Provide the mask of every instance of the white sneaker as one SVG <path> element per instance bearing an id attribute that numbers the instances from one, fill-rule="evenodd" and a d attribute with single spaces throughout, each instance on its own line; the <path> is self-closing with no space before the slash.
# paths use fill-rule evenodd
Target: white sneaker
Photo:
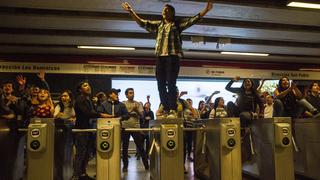
<path id="1" fill-rule="evenodd" d="M 170 114 L 166 117 L 170 119 L 177 118 L 177 112 L 174 110 L 170 110 L 169 113 Z"/>

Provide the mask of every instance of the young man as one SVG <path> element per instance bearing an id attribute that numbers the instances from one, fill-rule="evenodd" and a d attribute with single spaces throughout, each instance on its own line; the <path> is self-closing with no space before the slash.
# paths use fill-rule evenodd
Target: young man
<path id="1" fill-rule="evenodd" d="M 122 128 L 123 128 L 121 135 L 122 135 L 122 145 L 123 151 L 122 149 L 123 168 L 123 172 L 127 172 L 128 164 L 128 149 L 130 136 L 132 136 L 139 152 L 142 158 L 143 163 L 146 170 L 150 169 L 149 168 L 149 165 L 146 153 L 143 147 L 143 135 L 139 132 L 127 132 L 123 130 L 126 128 L 140 128 L 140 120 L 143 116 L 144 111 L 142 105 L 138 102 L 134 100 L 134 89 L 132 88 L 127 88 L 125 92 L 125 94 L 128 100 L 124 102 L 129 114 L 129 118 L 128 121 L 124 121 L 122 124 Z"/>
<path id="2" fill-rule="evenodd" d="M 91 93 L 91 86 L 86 82 L 82 82 L 78 85 L 77 89 L 80 94 L 77 98 L 75 102 L 75 106 L 76 118 L 75 128 L 84 129 L 91 128 L 90 119 L 95 118 L 109 118 L 114 116 L 102 113 L 97 113 L 92 102 L 90 97 Z M 90 147 L 92 147 L 91 143 L 93 143 L 91 139 L 92 134 L 88 133 L 77 133 L 75 136 L 76 156 L 75 154 L 74 170 L 72 180 L 86 179 L 90 179 L 86 172 L 86 168 L 89 160 Z"/>
<path id="3" fill-rule="evenodd" d="M 123 9 L 129 12 L 132 17 L 140 26 L 148 31 L 153 33 L 157 33 L 155 53 L 158 58 L 156 64 L 156 76 L 161 104 L 163 104 L 165 112 L 169 112 L 169 114 L 176 114 L 177 105 L 176 102 L 176 79 L 177 79 L 180 67 L 179 62 L 180 57 L 183 55 L 182 48 L 182 40 L 181 35 L 182 31 L 183 31 L 199 21 L 206 13 L 212 9 L 212 2 L 208 2 L 206 8 L 202 10 L 199 14 L 195 15 L 195 16 L 185 20 L 176 20 L 175 15 L 175 10 L 173 6 L 167 4 L 163 7 L 162 14 L 162 21 L 152 21 L 143 19 L 138 16 L 127 2 L 123 3 L 122 4 Z"/>
<path id="4" fill-rule="evenodd" d="M 98 112 L 106 113 L 112 117 L 116 118 L 120 118 L 123 122 L 123 120 L 128 120 L 129 116 L 128 112 L 125 105 L 121 102 L 119 102 L 119 98 L 118 94 L 120 91 L 120 89 L 110 89 L 106 94 L 106 98 L 107 100 L 102 103 L 101 106 L 98 107 Z"/>

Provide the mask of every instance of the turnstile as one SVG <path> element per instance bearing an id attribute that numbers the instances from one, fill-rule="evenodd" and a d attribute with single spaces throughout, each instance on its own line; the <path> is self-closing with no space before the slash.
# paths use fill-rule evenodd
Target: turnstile
<path id="1" fill-rule="evenodd" d="M 107 118 L 109 119 L 103 118 L 105 119 L 97 119 L 97 131 L 96 135 L 97 147 L 97 155 L 96 159 L 97 165 L 97 180 L 121 180 L 120 163 L 120 142 L 121 138 L 120 133 L 120 119 L 113 118 L 113 119 Z"/>
<path id="2" fill-rule="evenodd" d="M 197 125 L 205 126 L 205 131 L 197 131 L 195 139 L 195 150 L 194 167 L 196 176 L 202 179 L 219 180 L 242 180 L 241 159 L 241 150 L 240 129 L 240 125 L 239 118 L 222 118 L 220 119 L 214 119 L 204 120 L 196 122 Z"/>
<path id="3" fill-rule="evenodd" d="M 254 157 L 252 162 L 248 162 L 243 165 L 243 172 L 246 174 L 257 177 L 263 180 L 294 180 L 293 153 L 291 122 L 291 117 L 275 117 L 277 118 L 261 119 L 255 120 L 252 125 L 252 132 L 253 146 Z"/>
<path id="4" fill-rule="evenodd" d="M 297 147 L 294 156 L 295 161 L 294 166 L 295 164 L 295 170 L 296 174 L 309 178 L 320 180 L 320 152 L 319 154 L 320 146 L 320 119 L 293 119 L 293 126 L 295 141 Z"/>
<path id="5" fill-rule="evenodd" d="M 30 120 L 31 121 L 28 127 L 27 150 L 28 161 L 27 166 L 28 164 L 27 171 L 27 180 L 53 180 L 54 172 L 54 141 L 55 133 L 54 118 L 35 118 Z"/>
<path id="6" fill-rule="evenodd" d="M 151 140 L 152 142 L 150 150 L 151 154 L 150 155 L 150 178 L 154 180 L 184 180 L 184 162 L 183 157 L 184 159 L 183 150 L 183 119 L 161 119 L 161 120 L 154 121 L 158 124 L 153 126 L 154 130 L 150 134 Z"/>

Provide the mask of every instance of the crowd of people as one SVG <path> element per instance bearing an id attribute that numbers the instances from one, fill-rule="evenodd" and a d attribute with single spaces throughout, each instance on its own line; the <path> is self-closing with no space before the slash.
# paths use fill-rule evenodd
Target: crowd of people
<path id="1" fill-rule="evenodd" d="M 19 148 L 25 137 L 23 133 L 16 131 L 18 127 L 27 127 L 32 117 L 43 118 L 55 118 L 56 127 L 64 129 L 66 133 L 55 135 L 63 137 L 55 138 L 63 141 L 55 142 L 56 164 L 55 173 L 56 179 L 63 179 L 62 163 L 65 155 L 61 144 L 67 144 L 71 147 L 75 145 L 76 151 L 74 160 L 73 179 L 88 177 L 86 169 L 94 144 L 94 138 L 92 133 L 80 133 L 72 135 L 70 128 L 92 128 L 92 119 L 101 118 L 120 118 L 122 126 L 121 138 L 122 142 L 122 150 L 123 172 L 128 172 L 128 149 L 130 136 L 132 136 L 137 148 L 137 152 L 143 163 L 146 170 L 149 169 L 148 155 L 149 147 L 149 135 L 138 132 L 125 132 L 124 128 L 147 128 L 151 120 L 166 118 L 182 118 L 188 121 L 199 119 L 209 119 L 229 117 L 240 117 L 241 128 L 248 127 L 255 119 L 288 116 L 293 118 L 308 117 L 318 117 L 320 108 L 319 84 L 313 81 L 307 91 L 301 92 L 295 83 L 290 81 L 288 77 L 282 77 L 273 92 L 261 92 L 261 85 L 257 87 L 251 79 L 244 79 L 241 88 L 232 87 L 233 83 L 239 81 L 241 77 L 235 77 L 224 87 L 229 91 L 237 95 L 237 101 L 225 103 L 224 98 L 220 97 L 212 98 L 220 92 L 216 91 L 200 102 L 197 108 L 193 107 L 192 99 L 183 99 L 185 92 L 176 91 L 176 106 L 175 113 L 169 113 L 161 103 L 155 114 L 150 108 L 151 103 L 148 95 L 145 103 L 139 102 L 134 99 L 134 88 L 125 89 L 126 101 L 119 100 L 120 89 L 111 89 L 105 92 L 100 92 L 93 96 L 90 84 L 84 81 L 77 86 L 76 98 L 70 90 L 61 91 L 59 98 L 53 101 L 50 95 L 50 88 L 45 79 L 45 73 L 38 73 L 39 81 L 39 85 L 28 85 L 26 79 L 21 75 L 17 76 L 16 83 L 12 81 L 6 81 L 2 83 L 2 87 L 0 103 L 0 127 L 10 127 L 10 138 L 0 140 L 6 144 L 8 148 L 0 150 L 5 151 L 0 153 L 8 171 L 0 173 L 8 179 L 14 179 L 18 174 L 12 171 L 23 172 L 21 165 L 23 158 L 19 158 L 24 151 Z M 192 133 L 188 132 L 185 136 L 185 159 L 192 161 L 193 142 Z M 14 84 L 19 86 L 15 91 Z"/>

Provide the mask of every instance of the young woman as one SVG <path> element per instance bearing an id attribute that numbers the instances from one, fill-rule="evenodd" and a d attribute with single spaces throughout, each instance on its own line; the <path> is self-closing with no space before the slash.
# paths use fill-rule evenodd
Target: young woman
<path id="1" fill-rule="evenodd" d="M 68 170 L 71 175 L 72 171 L 72 147 L 73 143 L 72 132 L 72 128 L 76 120 L 72 93 L 68 90 L 64 90 L 59 97 L 59 101 L 54 111 L 55 125 L 57 130 L 63 130 L 62 132 L 56 131 L 55 138 L 55 180 L 62 180 L 67 178 L 64 176 L 63 171 L 64 167 Z"/>
<path id="2" fill-rule="evenodd" d="M 258 112 L 259 117 L 263 117 L 264 115 L 264 108 L 263 103 L 259 95 L 253 85 L 253 81 L 250 79 L 244 79 L 244 80 L 241 87 L 239 88 L 235 88 L 231 87 L 233 83 L 239 81 L 240 77 L 236 77 L 233 79 L 227 84 L 226 89 L 227 90 L 231 92 L 236 93 L 238 96 L 238 105 L 240 113 L 240 119 L 241 127 L 247 127 L 252 120 L 257 114 L 257 107 L 259 107 L 259 114 Z"/>
<path id="3" fill-rule="evenodd" d="M 49 91 L 45 89 L 40 89 L 38 95 L 38 100 L 39 104 L 36 106 L 32 114 L 33 114 L 34 117 L 43 118 L 52 118 L 54 113 L 54 106 L 51 98 L 50 95 Z"/>
<path id="4" fill-rule="evenodd" d="M 304 110 L 308 110 L 310 112 L 314 115 L 318 114 L 318 110 L 311 105 L 306 99 L 304 99 L 302 94 L 298 88 L 297 88 L 296 84 L 292 82 L 290 84 L 290 81 L 288 77 L 284 76 L 279 81 L 277 89 L 274 92 L 275 97 L 274 106 L 273 116 L 276 117 L 286 116 L 295 117 L 300 117 Z"/>
<path id="5" fill-rule="evenodd" d="M 226 109 L 225 108 L 224 101 L 223 97 L 219 97 L 217 98 L 216 98 L 214 103 L 214 107 L 211 111 L 209 115 L 209 119 L 216 118 L 223 118 L 228 116 L 227 113 Z"/>

